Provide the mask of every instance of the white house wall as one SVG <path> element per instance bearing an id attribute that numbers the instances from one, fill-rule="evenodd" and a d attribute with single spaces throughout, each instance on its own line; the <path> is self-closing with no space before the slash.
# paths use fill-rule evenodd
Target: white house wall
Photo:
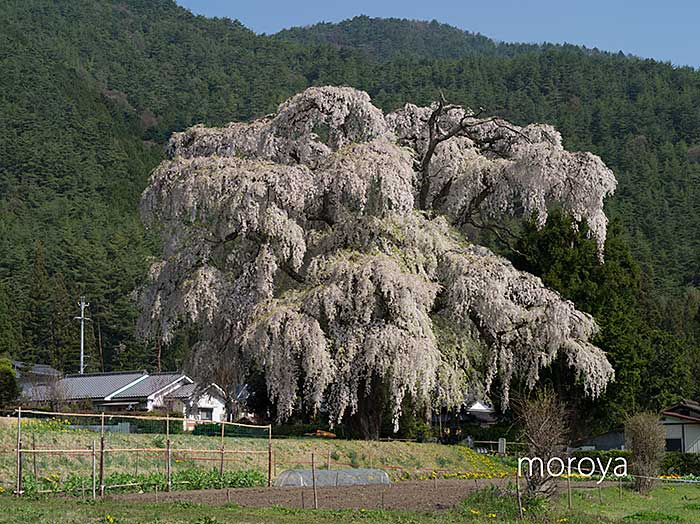
<path id="1" fill-rule="evenodd" d="M 225 405 L 223 400 L 209 394 L 205 394 L 198 398 L 196 402 L 192 405 L 198 410 L 199 408 L 212 409 L 212 421 L 216 422 L 220 422 L 225 419 Z M 195 418 L 199 418 L 196 411 L 195 414 Z"/>
<path id="2" fill-rule="evenodd" d="M 696 423 L 686 420 L 669 416 L 665 416 L 662 420 L 666 433 L 666 439 L 680 439 L 684 447 L 683 451 L 687 452 L 700 453 L 700 423 Z"/>
<path id="3" fill-rule="evenodd" d="M 700 453 L 700 424 L 689 424 L 685 426 L 685 430 L 686 450 L 688 452 Z"/>

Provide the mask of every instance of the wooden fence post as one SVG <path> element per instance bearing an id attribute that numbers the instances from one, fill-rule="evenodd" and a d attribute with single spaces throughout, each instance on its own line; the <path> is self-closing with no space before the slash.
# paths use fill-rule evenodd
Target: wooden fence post
<path id="1" fill-rule="evenodd" d="M 273 464 L 273 460 L 272 437 L 272 428 L 271 424 L 268 428 L 268 487 L 272 487 Z"/>
<path id="2" fill-rule="evenodd" d="M 33 456 L 33 471 L 34 481 L 37 483 L 38 479 L 37 458 L 36 447 L 35 433 L 32 433 L 32 450 L 34 451 Z"/>
<path id="3" fill-rule="evenodd" d="M 318 500 L 316 480 L 315 455 L 313 451 L 311 456 L 312 468 L 312 481 L 313 491 L 314 509 L 318 509 Z"/>
<path id="4" fill-rule="evenodd" d="M 571 479 L 570 475 L 567 475 L 567 492 L 568 508 L 570 512 L 572 509 L 572 496 L 571 483 Z"/>
<path id="5" fill-rule="evenodd" d="M 105 416 L 103 411 L 101 414 L 100 450 L 99 469 L 99 477 L 100 493 L 100 497 L 104 497 L 105 489 L 105 485 L 104 481 L 105 477 Z"/>
<path id="6" fill-rule="evenodd" d="M 327 456 L 327 469 L 330 470 L 331 470 L 331 452 L 330 448 L 329 448 Z"/>
<path id="7" fill-rule="evenodd" d="M 518 516 L 519 520 L 523 520 L 523 510 L 521 493 L 520 486 L 520 468 L 519 466 L 516 472 L 516 489 L 518 508 Z"/>
<path id="8" fill-rule="evenodd" d="M 96 498 L 96 464 L 97 460 L 96 453 L 96 443 L 94 439 L 92 442 L 92 497 L 94 501 Z"/>
<path id="9" fill-rule="evenodd" d="M 169 413 L 166 413 L 166 488 L 168 492 L 170 492 L 172 483 L 171 478 L 171 447 L 169 427 Z"/>
<path id="10" fill-rule="evenodd" d="M 221 453 L 220 460 L 220 467 L 219 474 L 223 483 L 224 468 L 225 456 L 225 439 L 224 441 L 225 433 L 225 424 L 223 420 L 220 422 L 221 426 L 221 444 L 220 449 Z"/>
<path id="11" fill-rule="evenodd" d="M 17 469 L 16 490 L 16 494 L 18 497 L 22 495 L 23 488 L 22 479 L 22 444 L 21 425 L 21 421 L 22 409 L 20 406 L 18 409 L 17 426 Z"/>

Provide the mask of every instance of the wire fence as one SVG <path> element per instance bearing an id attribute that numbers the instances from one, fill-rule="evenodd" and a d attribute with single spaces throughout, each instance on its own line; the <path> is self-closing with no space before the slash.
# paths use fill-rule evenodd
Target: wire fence
<path id="1" fill-rule="evenodd" d="M 152 416 L 115 413 L 78 413 L 37 411 L 19 408 L 16 413 L 16 443 L 11 448 L 5 444 L 0 450 L 0 480 L 3 491 L 11 489 L 17 494 L 30 493 L 69 493 L 95 497 L 126 489 L 171 491 L 175 489 L 272 485 L 272 435 L 271 426 L 197 420 L 171 416 Z M 14 479 L 13 486 L 8 485 L 8 479 Z"/>
<path id="2" fill-rule="evenodd" d="M 61 493 L 93 497 L 128 491 L 157 491 L 258 486 L 271 486 L 277 475 L 288 469 L 322 469 L 375 468 L 383 470 L 394 480 L 441 478 L 489 478 L 496 474 L 501 478 L 511 473 L 489 471 L 488 464 L 466 460 L 450 446 L 431 445 L 436 456 L 416 458 L 406 442 L 346 442 L 328 439 L 300 440 L 281 439 L 273 445 L 272 426 L 189 419 L 175 416 L 109 412 L 101 413 L 82 413 L 62 411 L 49 411 L 21 408 L 13 412 L 14 419 L 0 417 L 0 424 L 12 423 L 17 426 L 0 432 L 0 490 L 22 494 Z M 453 454 L 452 461 L 442 466 L 442 452 Z M 404 446 L 404 451 L 386 451 L 393 446 Z"/>
<path id="3" fill-rule="evenodd" d="M 512 468 L 492 469 L 487 461 L 470 463 L 468 471 L 461 471 L 453 464 L 442 467 L 426 467 L 395 463 L 396 455 L 387 456 L 385 448 L 392 443 L 362 443 L 364 454 L 359 460 L 351 451 L 337 452 L 350 446 L 341 442 L 319 441 L 290 448 L 286 439 L 273 445 L 272 426 L 190 419 L 168 415 L 143 415 L 123 413 L 80 413 L 18 409 L 15 418 L 0 419 L 3 424 L 14 424 L 13 430 L 0 432 L 0 490 L 19 494 L 63 493 L 92 498 L 127 491 L 163 491 L 262 486 L 272 486 L 277 475 L 286 469 L 337 469 L 366 467 L 384 470 L 392 480 L 452 478 L 473 479 L 477 487 L 482 479 L 518 479 Z M 505 453 L 506 442 L 502 440 L 473 442 L 477 448 L 486 447 L 496 455 Z M 698 480 L 663 478 L 658 481 L 700 484 Z M 508 451 L 515 451 L 520 443 L 507 443 Z"/>

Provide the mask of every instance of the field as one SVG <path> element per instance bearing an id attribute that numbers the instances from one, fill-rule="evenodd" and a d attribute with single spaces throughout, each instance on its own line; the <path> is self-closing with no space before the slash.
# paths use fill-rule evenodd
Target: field
<path id="1" fill-rule="evenodd" d="M 0 418 L 0 481 L 6 492 L 0 498 L 0 523 L 156 523 L 161 524 L 280 523 L 442 523 L 471 522 L 478 524 L 518 521 L 516 501 L 510 468 L 499 461 L 460 446 L 403 442 L 373 442 L 310 438 L 273 439 L 274 472 L 295 467 L 308 467 L 313 452 L 319 468 L 345 466 L 384 468 L 397 481 L 388 486 L 323 487 L 318 490 L 319 510 L 312 510 L 313 492 L 310 488 L 269 488 L 212 489 L 229 486 L 261 486 L 266 480 L 268 439 L 263 438 L 224 436 L 225 449 L 256 452 L 230 455 L 225 464 L 226 474 L 254 473 L 256 483 L 198 484 L 201 490 L 187 492 L 187 484 L 168 494 L 140 485 L 141 493 L 128 493 L 118 488 L 107 490 L 107 497 L 92 502 L 89 489 L 77 497 L 31 495 L 20 499 L 9 496 L 15 480 L 16 455 L 12 451 L 16 437 L 16 421 Z M 525 522 L 547 524 L 700 522 L 700 485 L 666 484 L 659 486 L 650 497 L 640 497 L 628 488 L 606 483 L 600 490 L 594 482 L 573 482 L 573 511 L 569 512 L 565 494 L 547 504 L 534 500 L 525 500 Z M 129 474 L 162 475 L 164 435 L 111 433 L 106 434 L 106 449 L 155 449 L 155 452 L 109 452 L 105 460 L 106 479 Z M 205 474 L 215 469 L 218 476 L 220 435 L 171 434 L 174 474 Z M 99 436 L 95 431 L 70 429 L 62 420 L 37 421 L 33 420 L 23 424 L 23 445 L 40 449 L 88 449 Z M 91 470 L 92 453 L 72 454 L 37 454 L 36 462 L 37 478 L 47 486 L 66 487 L 66 478 Z M 34 458 L 29 454 L 24 457 L 24 477 L 29 485 L 34 477 Z M 176 453 L 177 449 L 189 449 L 189 453 Z"/>
<path id="2" fill-rule="evenodd" d="M 507 476 L 512 470 L 487 456 L 476 453 L 463 446 L 446 446 L 437 444 L 404 442 L 372 442 L 302 437 L 304 438 L 273 438 L 273 476 L 288 468 L 310 467 L 312 452 L 319 468 L 327 468 L 330 460 L 331 468 L 346 467 L 374 467 L 386 470 L 393 480 L 439 477 L 468 478 L 486 478 Z M 33 479 L 36 461 L 36 477 L 44 488 L 65 483 L 69 475 L 78 476 L 88 484 L 92 469 L 91 447 L 100 437 L 95 431 L 70 429 L 64 422 L 53 420 L 48 421 L 24 420 L 23 425 L 23 448 L 52 449 L 83 449 L 81 454 L 37 454 L 36 459 L 29 453 L 24 456 L 24 477 Z M 132 452 L 118 451 L 106 453 L 104 477 L 118 479 L 126 475 L 164 475 L 165 438 L 163 434 L 142 434 L 106 433 L 106 449 L 149 449 L 153 451 Z M 193 471 L 210 471 L 219 468 L 221 439 L 219 435 L 171 434 L 173 475 L 185 475 Z M 248 437 L 224 437 L 224 449 L 242 452 L 226 455 L 225 471 L 254 471 L 267 477 L 268 439 Z M 16 454 L 12 451 L 16 444 L 16 419 L 5 418 L 0 420 L 0 486 L 7 492 L 14 487 L 16 475 Z M 266 437 L 266 432 L 260 432 L 260 437 Z M 187 452 L 177 452 L 182 449 L 191 450 Z"/>
<path id="3" fill-rule="evenodd" d="M 105 499 L 98 502 L 52 498 L 18 500 L 10 497 L 0 497 L 0 523 L 47 524 L 57 523 L 76 524 L 96 523 L 113 524 L 215 524 L 231 523 L 264 524 L 337 524 L 344 523 L 391 524 L 472 523 L 476 524 L 516 522 L 516 504 L 505 488 L 488 488 L 471 493 L 454 507 L 440 511 L 420 512 L 385 510 L 352 510 L 273 508 L 245 508 L 231 502 L 219 505 L 194 503 L 189 501 L 171 502 L 140 502 Z M 693 524 L 700 522 L 700 488 L 687 485 L 664 485 L 659 487 L 648 497 L 640 497 L 626 488 L 620 494 L 617 487 L 605 487 L 600 493 L 594 489 L 576 489 L 573 499 L 573 512 L 568 512 L 565 496 L 548 505 L 539 504 L 527 505 L 524 522 L 544 524 L 649 523 L 670 523 L 675 522 Z M 431 482 L 424 482 L 425 490 L 429 490 Z M 445 481 L 467 483 L 471 481 Z"/>

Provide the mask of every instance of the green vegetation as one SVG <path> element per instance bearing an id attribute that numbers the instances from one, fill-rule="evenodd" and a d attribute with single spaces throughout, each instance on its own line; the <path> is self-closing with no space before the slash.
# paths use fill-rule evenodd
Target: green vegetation
<path id="1" fill-rule="evenodd" d="M 362 51 L 370 58 L 382 61 L 387 61 L 400 57 L 416 59 L 459 59 L 465 56 L 495 56 L 508 57 L 529 51 L 540 51 L 540 46 L 529 44 L 520 44 L 500 43 L 479 34 L 472 33 L 435 21 L 428 22 L 393 18 L 372 18 L 365 16 L 358 16 L 338 23 L 321 23 L 306 27 L 297 27 L 280 31 L 274 37 L 281 40 L 317 46 L 327 44 L 340 49 Z"/>
<path id="2" fill-rule="evenodd" d="M 679 485 L 664 485 L 655 489 L 648 497 L 640 496 L 627 486 L 621 491 L 616 487 L 601 488 L 600 492 L 595 488 L 574 488 L 572 496 L 572 511 L 568 510 L 566 493 L 560 494 L 558 500 L 548 503 L 541 499 L 523 500 L 525 522 L 581 524 L 638 522 L 656 523 L 663 522 L 697 522 L 700 515 L 697 503 L 700 499 L 700 490 L 697 486 Z M 465 521 L 477 523 L 516 522 L 518 514 L 517 504 L 511 489 L 488 488 L 469 495 L 459 509 L 467 517 Z"/>
<path id="3" fill-rule="evenodd" d="M 201 490 L 215 488 L 230 488 L 259 487 L 267 485 L 267 477 L 259 471 L 253 470 L 226 471 L 221 476 L 218 470 L 208 470 L 191 468 L 175 471 L 171 478 L 171 485 L 173 490 Z M 64 479 L 58 474 L 54 473 L 47 476 L 42 476 L 35 480 L 31 475 L 23 475 L 23 491 L 30 496 L 46 492 L 62 493 L 75 496 L 83 496 L 91 493 L 92 485 L 92 476 L 83 476 L 70 474 Z M 109 486 L 109 493 L 165 491 L 167 487 L 167 478 L 165 473 L 149 473 L 145 474 L 123 473 L 111 473 L 105 477 L 105 486 Z"/>
<path id="4" fill-rule="evenodd" d="M 462 446 L 406 442 L 373 442 L 305 437 L 273 439 L 274 471 L 275 475 L 289 468 L 309 468 L 313 452 L 320 467 L 325 467 L 329 456 L 336 467 L 373 467 L 385 470 L 395 480 L 441 477 L 456 478 L 499 478 L 512 472 L 512 468 Z M 23 440 L 25 448 L 78 449 L 86 450 L 79 456 L 37 454 L 36 467 L 39 489 L 58 489 L 59 485 L 74 490 L 82 486 L 82 480 L 91 478 L 92 464 L 91 448 L 94 443 L 99 450 L 99 433 L 87 430 L 74 430 L 62 421 L 40 421 L 23 419 Z M 165 434 L 131 434 L 106 432 L 105 449 L 150 449 L 155 451 L 129 452 L 107 452 L 105 458 L 105 477 L 107 486 L 129 482 L 149 483 L 162 481 L 165 464 Z M 215 475 L 210 471 L 218 466 L 221 439 L 218 431 L 210 435 L 171 434 L 172 464 L 173 478 L 201 485 L 218 485 L 218 470 Z M 240 485 L 241 479 L 252 482 L 261 477 L 267 480 L 267 438 L 225 436 L 224 443 L 225 449 L 255 452 L 228 455 L 225 470 L 233 475 L 229 480 L 232 486 Z M 16 454 L 0 452 L 0 487 L 10 491 L 15 480 Z M 0 423 L 0 449 L 12 449 L 16 441 L 16 419 L 1 418 Z M 28 453 L 24 458 L 24 477 L 33 482 L 34 458 Z M 177 453 L 178 449 L 194 450 L 186 453 Z"/>
<path id="5" fill-rule="evenodd" d="M 492 244 L 597 318 L 602 329 L 597 342 L 609 354 L 618 376 L 603 400 L 591 406 L 572 385 L 576 381 L 555 366 L 550 377 L 560 394 L 600 422 L 599 429 L 619 424 L 626 414 L 641 409 L 655 410 L 680 396 L 699 397 L 700 353 L 700 138 L 700 74 L 694 69 L 570 46 L 502 44 L 440 24 L 360 17 L 337 25 L 325 24 L 287 31 L 273 37 L 257 35 L 233 20 L 196 17 L 170 0 L 10 0 L 0 13 L 0 266 L 0 352 L 21 360 L 50 363 L 69 373 L 77 370 L 78 334 L 75 303 L 80 293 L 87 296 L 93 321 L 87 335 L 88 370 L 181 367 L 196 334 L 183 331 L 170 347 L 159 348 L 136 338 L 133 292 L 143 281 L 149 257 L 158 251 L 157 240 L 143 229 L 136 210 L 139 197 L 170 133 L 198 122 L 216 125 L 266 114 L 287 97 L 309 85 L 346 84 L 368 91 L 376 104 L 388 111 L 409 101 L 424 105 L 443 93 L 450 102 L 479 107 L 517 123 L 548 121 L 561 130 L 567 148 L 598 153 L 620 179 L 617 194 L 606 205 L 612 220 L 605 265 L 600 266 L 585 235 L 572 235 L 563 216 L 542 231 L 528 230 L 519 246 L 523 258 Z"/>
<path id="6" fill-rule="evenodd" d="M 4 406 L 9 405 L 17 399 L 20 393 L 16 375 L 11 363 L 8 359 L 0 359 L 0 406 Z"/>
<path id="7" fill-rule="evenodd" d="M 3 496 L 0 500 L 0 523 L 51 524 L 83 524 L 87 522 L 106 524 L 141 524 L 145 523 L 176 524 L 221 524 L 226 523 L 267 524 L 332 524 L 360 522 L 367 524 L 438 524 L 460 522 L 459 516 L 441 512 L 429 513 L 418 513 L 369 510 L 310 510 L 275 508 L 265 509 L 250 509 L 231 504 L 216 506 L 187 503 L 137 503 L 99 501 L 95 503 L 45 499 L 33 501 L 18 500 Z"/>
<path id="8" fill-rule="evenodd" d="M 370 524 L 490 523 L 517 523 L 517 508 L 513 493 L 490 488 L 470 495 L 463 503 L 453 510 L 428 513 L 370 510 L 308 510 L 277 508 L 262 509 L 242 508 L 233 504 L 219 506 L 203 505 L 187 502 L 161 503 L 139 503 L 104 500 L 94 502 L 49 498 L 20 500 L 9 497 L 0 497 L 0 523 L 54 523 L 81 524 L 88 522 L 119 524 L 156 522 L 163 524 L 212 524 L 230 522 L 277 524 L 292 523 L 329 524 L 359 522 Z M 620 496 L 617 488 L 603 488 L 600 494 L 594 489 L 575 489 L 573 499 L 573 511 L 568 512 L 565 494 L 551 504 L 531 500 L 525 500 L 525 522 L 544 524 L 605 524 L 637 522 L 655 523 L 668 522 L 695 523 L 700 515 L 700 492 L 696 487 L 666 485 L 656 489 L 649 497 L 642 497 L 625 488 Z"/>

